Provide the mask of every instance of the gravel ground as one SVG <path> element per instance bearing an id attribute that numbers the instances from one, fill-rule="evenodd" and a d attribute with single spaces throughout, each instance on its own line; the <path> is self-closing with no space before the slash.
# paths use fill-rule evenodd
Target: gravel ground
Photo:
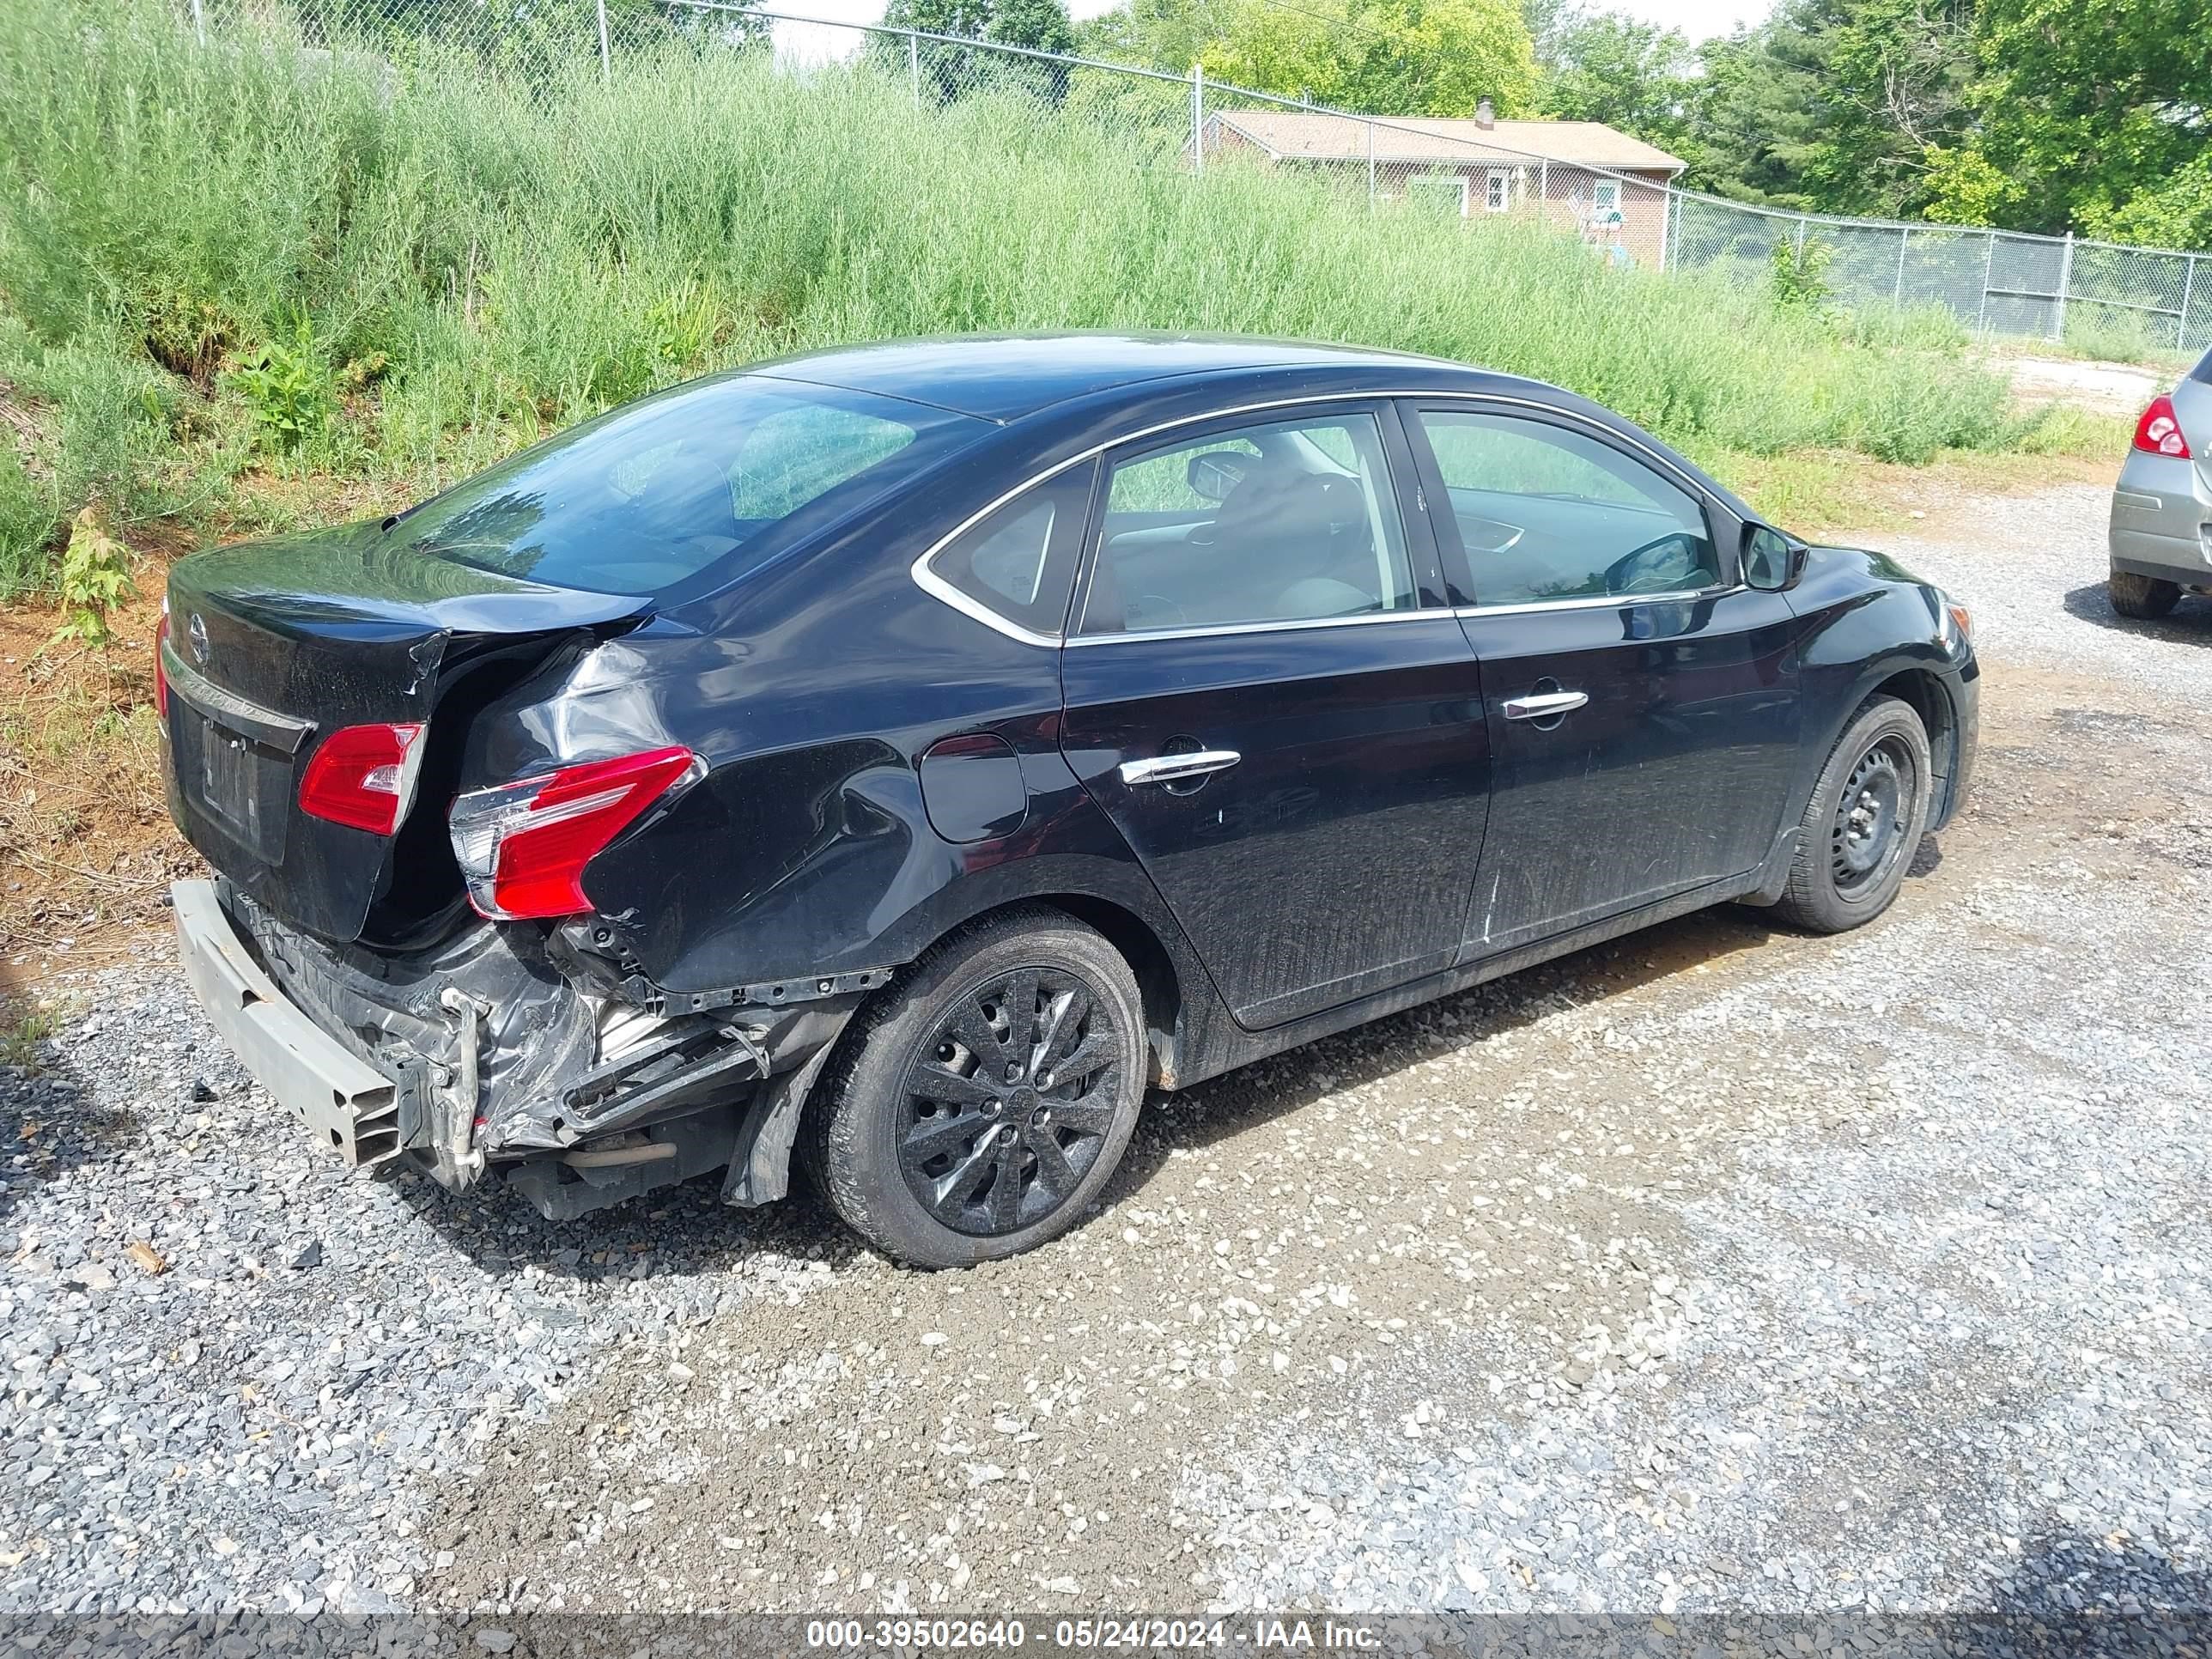
<path id="1" fill-rule="evenodd" d="M 969 1273 L 916 1276 L 853 1250 L 807 1203 L 732 1213 L 704 1190 L 559 1227 L 514 1206 L 347 1176 L 275 1115 L 200 1023 L 161 957 L 57 988 L 81 1011 L 42 1050 L 43 1076 L 0 1075 L 0 1607 L 937 1610 L 1310 1607 L 1777 1613 L 2205 1604 L 2212 1519 L 2212 1279 L 2207 1275 L 2203 902 L 2212 886 L 2212 803 L 2195 702 L 2212 655 L 2212 604 L 2192 600 L 2165 624 L 2119 624 L 2101 602 L 2104 491 L 2072 488 L 1939 513 L 1893 549 L 1976 608 L 1987 673 L 1979 792 L 1882 924 L 1838 940 L 1775 934 L 1743 910 L 1698 915 L 1154 1102 L 1104 1213 L 1042 1253 Z"/>

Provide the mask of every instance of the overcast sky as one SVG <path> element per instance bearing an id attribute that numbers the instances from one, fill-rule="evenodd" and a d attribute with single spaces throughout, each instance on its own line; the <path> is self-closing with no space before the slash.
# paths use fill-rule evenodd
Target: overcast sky
<path id="1" fill-rule="evenodd" d="M 1606 0 L 1609 3 L 1638 17 L 1681 29 L 1694 41 L 1724 33 L 1739 22 L 1756 22 L 1771 9 L 1771 0 Z M 782 22 L 775 29 L 779 46 L 786 56 L 802 61 L 849 56 L 860 45 L 860 37 L 852 30 Z M 884 0 L 769 0 L 769 9 L 860 25 L 881 21 Z M 1119 0 L 1070 0 L 1070 12 L 1079 21 L 1112 9 Z"/>

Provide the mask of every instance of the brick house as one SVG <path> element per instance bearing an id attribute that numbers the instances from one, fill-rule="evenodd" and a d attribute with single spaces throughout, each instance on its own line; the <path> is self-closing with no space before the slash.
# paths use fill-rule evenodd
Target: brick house
<path id="1" fill-rule="evenodd" d="M 1356 117 L 1299 110 L 1224 111 L 1210 113 L 1204 126 L 1208 158 L 1255 155 L 1268 165 L 1341 171 L 1364 184 L 1376 200 L 1430 199 L 1443 211 L 1471 219 L 1484 214 L 1534 213 L 1601 247 L 1620 246 L 1626 258 L 1648 268 L 1664 268 L 1668 245 L 1669 186 L 1686 163 L 1600 122 L 1493 119 L 1486 99 L 1472 118 Z"/>

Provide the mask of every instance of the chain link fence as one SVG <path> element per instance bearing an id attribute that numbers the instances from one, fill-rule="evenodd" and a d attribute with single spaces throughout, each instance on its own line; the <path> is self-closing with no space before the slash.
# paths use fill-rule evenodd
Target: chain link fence
<path id="1" fill-rule="evenodd" d="M 1666 158 L 1632 141 L 1572 125 L 1371 118 L 1184 76 L 979 40 L 830 20 L 714 0 L 179 0 L 199 41 L 258 30 L 296 31 L 306 53 L 372 53 L 398 70 L 419 53 L 471 53 L 491 72 L 549 80 L 591 61 L 610 79 L 627 57 L 669 49 L 752 53 L 791 75 L 869 74 L 902 82 L 920 112 L 982 98 L 1036 122 L 1091 122 L 1122 139 L 1133 164 L 1200 173 L 1214 166 L 1267 167 L 1342 197 L 1347 210 L 1426 212 L 1477 222 L 1494 216 L 1534 217 L 1619 263 L 1771 283 L 1851 310 L 1941 310 L 1972 334 L 2070 343 L 2107 357 L 2191 356 L 2212 346 L 2212 255 L 1936 224 L 1851 219 L 1757 207 L 1674 186 Z"/>

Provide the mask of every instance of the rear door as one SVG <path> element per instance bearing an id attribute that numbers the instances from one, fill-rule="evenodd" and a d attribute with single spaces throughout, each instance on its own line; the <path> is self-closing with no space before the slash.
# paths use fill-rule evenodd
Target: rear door
<path id="1" fill-rule="evenodd" d="M 1490 826 L 1467 921 L 1464 958 L 1476 960 L 1753 869 L 1765 859 L 1783 824 L 1799 749 L 1796 622 L 1785 599 L 1738 583 L 1732 537 L 1717 538 L 1705 502 L 1689 481 L 1593 426 L 1479 403 L 1415 405 L 1406 422 L 1431 486 L 1450 510 L 1435 516 L 1469 643 L 1483 667 L 1495 772 Z"/>
<path id="2" fill-rule="evenodd" d="M 1490 764 L 1478 669 L 1443 592 L 1431 538 L 1398 497 L 1411 497 L 1412 460 L 1388 405 L 1348 404 L 1215 422 L 1108 458 L 1077 625 L 1063 653 L 1066 757 L 1139 857 L 1200 953 L 1237 1019 L 1250 1029 L 1275 1025 L 1450 965 L 1482 838 Z"/>

